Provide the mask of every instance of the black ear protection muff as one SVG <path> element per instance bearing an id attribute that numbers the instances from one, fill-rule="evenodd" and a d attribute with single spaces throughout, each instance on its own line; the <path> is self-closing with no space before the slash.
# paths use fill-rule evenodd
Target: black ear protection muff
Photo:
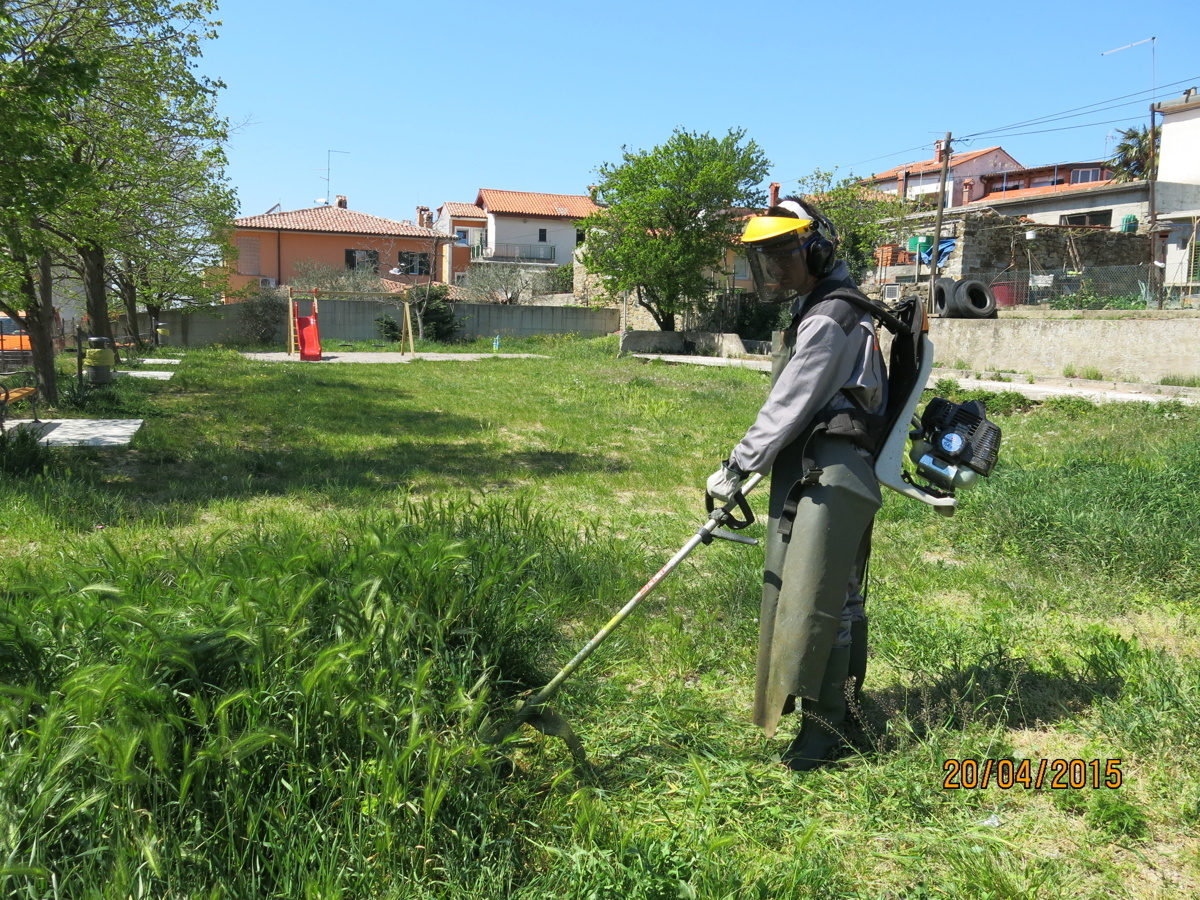
<path id="1" fill-rule="evenodd" d="M 832 222 L 804 200 L 796 197 L 789 197 L 788 199 L 800 206 L 816 225 L 817 235 L 807 243 L 805 259 L 808 270 L 814 277 L 823 278 L 832 273 L 837 261 L 837 234 Z"/>
<path id="2" fill-rule="evenodd" d="M 806 250 L 806 264 L 809 272 L 819 278 L 823 278 L 831 273 L 836 263 L 836 248 L 833 242 L 819 234 L 808 243 Z"/>

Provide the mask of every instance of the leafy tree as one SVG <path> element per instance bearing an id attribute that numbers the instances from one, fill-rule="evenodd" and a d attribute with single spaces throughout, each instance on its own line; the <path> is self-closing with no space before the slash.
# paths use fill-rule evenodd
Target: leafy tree
<path id="1" fill-rule="evenodd" d="M 606 207 L 581 222 L 587 236 L 581 259 L 589 271 L 604 276 L 610 292 L 632 291 L 637 303 L 649 311 L 662 331 L 675 331 L 675 316 L 689 309 L 712 290 L 709 272 L 723 266 L 727 250 L 734 245 L 740 230 L 741 207 L 761 206 L 765 198 L 758 186 L 768 173 L 769 163 L 755 141 L 745 139 L 744 129 L 732 129 L 723 138 L 676 129 L 667 141 L 649 151 L 624 149 L 621 163 L 604 163 L 599 169 L 598 201 Z"/>
<path id="2" fill-rule="evenodd" d="M 1114 156 L 1107 163 L 1114 173 L 1114 180 L 1120 183 L 1146 179 L 1150 176 L 1152 163 L 1158 149 L 1159 139 L 1157 131 L 1152 145 L 1148 127 L 1144 126 L 1140 128 L 1136 127 L 1120 130 L 1121 141 L 1114 147 Z"/>
<path id="3" fill-rule="evenodd" d="M 97 83 L 101 57 L 72 46 L 58 32 L 40 32 L 0 4 L 0 311 L 14 318 L 23 312 L 34 358 L 34 368 L 41 393 L 52 404 L 57 398 L 52 340 L 53 321 L 51 255 L 58 240 L 43 227 L 43 216 L 63 206 L 86 182 L 90 173 L 72 154 L 67 132 L 67 111 Z"/>
<path id="4" fill-rule="evenodd" d="M 138 304 L 144 305 L 152 320 L 160 317 L 163 308 L 213 303 L 221 286 L 213 283 L 211 273 L 218 270 L 228 242 L 227 233 L 236 208 L 234 193 L 223 178 L 225 159 L 222 145 L 178 140 L 167 144 L 172 160 L 157 183 L 159 195 L 155 203 L 143 203 L 122 218 L 123 226 L 117 236 L 107 264 L 107 282 L 115 284 L 123 302 L 129 334 L 139 341 Z"/>
<path id="5" fill-rule="evenodd" d="M 164 248 L 194 247 L 193 237 L 204 230 L 178 210 L 185 197 L 203 194 L 215 184 L 221 185 L 206 224 L 214 225 L 217 210 L 232 213 L 231 193 L 223 185 L 219 147 L 226 134 L 225 121 L 214 113 L 214 98 L 220 84 L 197 77 L 193 70 L 202 37 L 212 36 L 213 0 L 29 0 L 4 6 L 0 44 L 0 104 L 10 106 L 13 86 L 41 85 L 47 78 L 25 76 L 30 65 L 45 59 L 47 67 L 61 70 L 61 89 L 43 95 L 43 109 L 10 119 L 0 108 L 0 121 L 33 124 L 19 139 L 0 150 L 0 202 L 7 281 L 18 304 L 48 328 L 53 318 L 48 285 L 55 260 L 72 265 L 83 281 L 93 333 L 112 338 L 106 284 L 118 272 L 128 279 L 123 293 L 136 299 L 134 288 L 153 279 L 152 262 Z M 30 330 L 40 381 L 50 402 L 56 397 L 48 330 L 41 336 L 36 320 Z M 199 285 L 200 261 L 193 256 L 190 283 Z M 16 96 L 27 101 L 37 90 L 17 90 Z M 30 112 L 25 101 L 16 112 Z"/>
<path id="6" fill-rule="evenodd" d="M 859 281 L 875 267 L 874 252 L 879 246 L 897 238 L 897 228 L 903 225 L 904 203 L 898 196 L 879 191 L 851 175 L 835 180 L 833 172 L 818 169 L 798 181 L 798 191 L 812 201 L 817 208 L 832 221 L 839 235 L 839 255 L 846 262 L 852 277 Z"/>

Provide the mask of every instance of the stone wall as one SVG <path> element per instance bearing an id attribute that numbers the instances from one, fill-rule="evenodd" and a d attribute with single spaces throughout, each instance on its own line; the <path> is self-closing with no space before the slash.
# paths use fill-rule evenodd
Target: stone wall
<path id="1" fill-rule="evenodd" d="M 956 246 L 942 267 L 940 275 L 956 279 L 996 274 L 1011 268 L 1023 271 L 1053 270 L 1134 265 L 1146 265 L 1149 259 L 1149 236 L 1144 234 L 1129 234 L 1103 229 L 1072 228 L 1024 222 L 1019 219 L 986 210 L 947 218 L 943 223 L 942 238 L 957 238 Z M 881 267 L 869 281 L 880 283 L 911 283 L 916 272 L 916 265 Z M 914 233 L 933 233 L 933 219 L 908 222 Z M 929 266 L 921 265 L 922 281 L 928 283 Z M 1036 235 L 1031 241 L 1025 236 L 1030 230 Z"/>
<path id="2" fill-rule="evenodd" d="M 960 239 L 952 258 L 956 264 L 946 274 L 956 278 L 995 273 L 1011 268 L 1022 270 L 1047 270 L 1138 265 L 1145 265 L 1149 258 L 1149 237 L 1144 234 L 1129 234 L 1103 229 L 1090 229 L 1023 223 L 1016 219 L 989 212 L 967 215 L 958 223 Z M 1034 236 L 1031 241 L 1027 236 L 1030 231 Z"/>

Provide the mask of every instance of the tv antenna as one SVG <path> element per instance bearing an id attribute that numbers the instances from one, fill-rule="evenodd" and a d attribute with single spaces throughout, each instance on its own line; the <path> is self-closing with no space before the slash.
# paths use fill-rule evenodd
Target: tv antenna
<path id="1" fill-rule="evenodd" d="M 1156 37 L 1152 37 L 1135 42 L 1109 51 L 1105 51 L 1100 54 L 1106 56 L 1150 42 L 1151 48 L 1152 90 L 1152 102 L 1156 102 Z"/>
<path id="2" fill-rule="evenodd" d="M 326 197 L 322 198 L 318 198 L 317 202 L 329 205 L 331 202 L 329 198 L 333 196 L 331 189 L 331 156 L 334 152 L 349 155 L 350 151 L 332 150 L 327 150 L 327 159 L 326 176 L 322 179 L 326 181 Z"/>

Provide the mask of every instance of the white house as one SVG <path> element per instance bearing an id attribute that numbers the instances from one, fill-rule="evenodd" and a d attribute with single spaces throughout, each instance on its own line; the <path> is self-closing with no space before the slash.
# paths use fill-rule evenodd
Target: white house
<path id="1" fill-rule="evenodd" d="M 482 239 L 470 249 L 472 262 L 515 264 L 552 267 L 572 262 L 575 248 L 584 239 L 577 223 L 600 208 L 590 197 L 583 195 L 568 195 L 480 189 L 474 206 L 483 211 L 486 221 Z"/>
<path id="2" fill-rule="evenodd" d="M 1156 219 L 1167 233 L 1163 258 L 1165 263 L 1164 280 L 1167 285 L 1190 289 L 1191 294 L 1200 293 L 1200 248 L 1196 247 L 1200 220 L 1200 95 L 1194 86 L 1177 99 L 1155 104 L 1154 109 L 1162 116 L 1160 153 L 1155 188 Z"/>

